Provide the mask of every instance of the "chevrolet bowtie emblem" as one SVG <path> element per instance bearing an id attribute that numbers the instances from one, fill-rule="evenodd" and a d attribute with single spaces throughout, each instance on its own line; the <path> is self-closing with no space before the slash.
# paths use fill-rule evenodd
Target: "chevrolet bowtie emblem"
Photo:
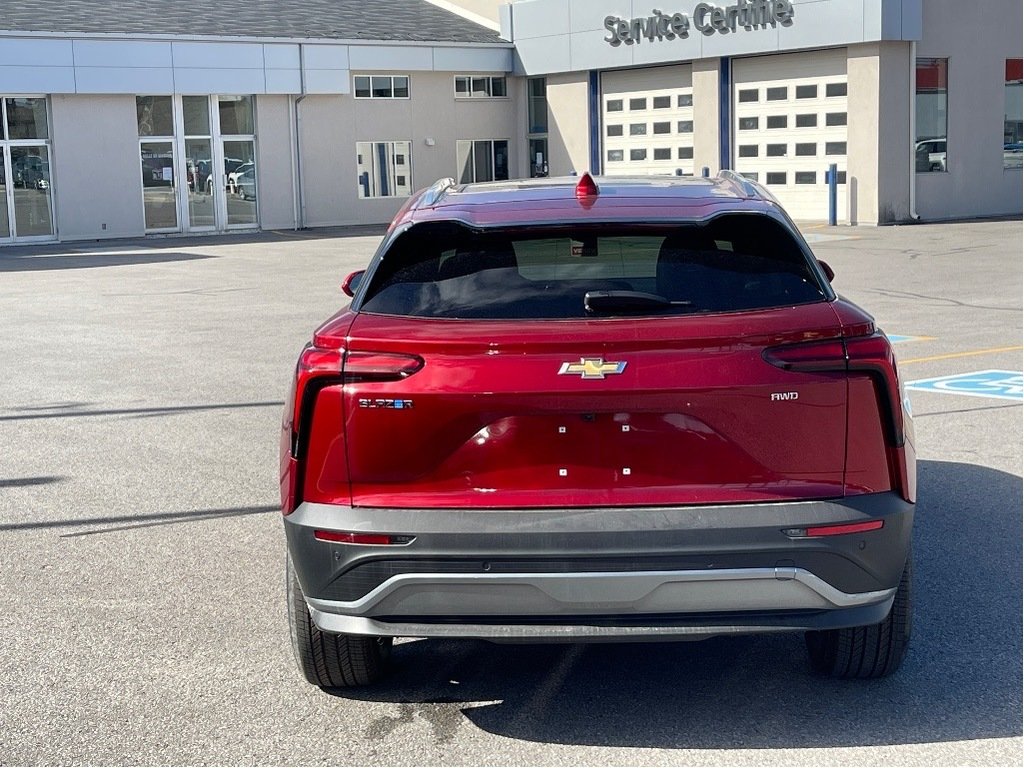
<path id="1" fill-rule="evenodd" d="M 581 358 L 578 363 L 563 362 L 558 375 L 579 375 L 583 379 L 604 379 L 607 375 L 620 374 L 625 370 L 626 361 L 616 362 L 610 361 L 606 362 L 601 358 Z"/>

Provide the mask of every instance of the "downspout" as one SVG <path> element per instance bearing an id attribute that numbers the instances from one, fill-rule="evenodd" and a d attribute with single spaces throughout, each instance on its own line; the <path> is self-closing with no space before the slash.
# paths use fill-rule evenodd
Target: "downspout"
<path id="1" fill-rule="evenodd" d="M 304 44 L 299 43 L 300 75 L 300 94 L 293 102 L 293 115 L 290 124 L 290 130 L 294 135 L 293 170 L 293 218 L 296 230 L 305 229 L 306 215 L 306 206 L 302 168 L 303 164 L 302 141 L 302 124 L 300 104 L 306 97 L 306 83 L 304 63 Z"/>
<path id="2" fill-rule="evenodd" d="M 911 41 L 910 48 L 909 110 L 909 144 L 910 148 L 909 157 L 909 213 L 910 219 L 916 221 L 920 220 L 920 216 L 917 211 L 916 190 L 916 60 L 917 41 Z"/>

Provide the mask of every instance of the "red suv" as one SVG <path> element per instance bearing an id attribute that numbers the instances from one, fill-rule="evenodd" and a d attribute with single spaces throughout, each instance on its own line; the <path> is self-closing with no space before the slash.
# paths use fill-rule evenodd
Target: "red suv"
<path id="1" fill-rule="evenodd" d="M 766 190 L 728 171 L 713 179 L 569 178 L 462 185 L 447 179 L 412 197 L 396 217 L 368 268 L 345 281 L 353 302 L 322 325 L 300 355 L 281 433 L 281 491 L 288 550 L 288 606 L 295 657 L 307 681 L 328 689 L 370 683 L 382 675 L 394 636 L 483 638 L 502 641 L 689 640 L 729 634 L 804 631 L 813 667 L 840 677 L 880 677 L 898 669 L 910 637 L 911 530 L 915 496 L 914 432 L 890 343 L 868 314 L 831 290 L 831 270 L 816 259 L 788 216 Z"/>

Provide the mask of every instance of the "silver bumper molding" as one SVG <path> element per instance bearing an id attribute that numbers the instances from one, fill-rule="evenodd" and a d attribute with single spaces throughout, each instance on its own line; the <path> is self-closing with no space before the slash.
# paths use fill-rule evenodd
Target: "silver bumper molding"
<path id="1" fill-rule="evenodd" d="M 496 639 L 548 639 L 657 637 L 705 637 L 722 634 L 772 631 L 786 628 L 770 626 L 634 626 L 629 616 L 672 615 L 684 624 L 688 614 L 735 614 L 767 612 L 836 610 L 891 603 L 896 589 L 850 594 L 842 592 L 807 570 L 784 566 L 772 568 L 751 568 L 672 571 L 484 574 L 403 574 L 392 577 L 361 598 L 350 602 L 307 599 L 313 620 L 321 630 L 334 633 L 434 637 L 466 637 Z M 624 619 L 619 626 L 586 623 L 588 617 L 618 616 Z M 459 617 L 487 618 L 487 623 L 450 622 Z M 543 619 L 543 623 L 516 623 L 516 617 Z"/>

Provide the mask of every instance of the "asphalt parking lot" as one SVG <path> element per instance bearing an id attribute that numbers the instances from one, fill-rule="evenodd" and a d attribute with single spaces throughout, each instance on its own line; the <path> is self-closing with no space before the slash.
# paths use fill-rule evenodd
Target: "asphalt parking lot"
<path id="1" fill-rule="evenodd" d="M 306 685 L 293 665 L 284 611 L 284 551 L 276 483 L 279 416 L 294 358 L 316 324 L 345 302 L 337 286 L 348 272 L 365 264 L 379 240 L 379 230 L 266 234 L 250 238 L 208 238 L 0 249 L 0 764 L 368 764 L 1019 765 L 1022 760 L 1022 412 L 1022 232 L 1020 220 L 897 227 L 806 230 L 818 255 L 835 268 L 835 288 L 871 311 L 897 344 L 904 380 L 913 382 L 964 373 L 973 376 L 912 391 L 919 463 L 914 641 L 900 673 L 878 682 L 836 682 L 810 672 L 800 635 L 721 639 L 685 644 L 509 646 L 475 642 L 407 641 L 396 646 L 394 673 L 379 687 L 332 696 Z"/>

